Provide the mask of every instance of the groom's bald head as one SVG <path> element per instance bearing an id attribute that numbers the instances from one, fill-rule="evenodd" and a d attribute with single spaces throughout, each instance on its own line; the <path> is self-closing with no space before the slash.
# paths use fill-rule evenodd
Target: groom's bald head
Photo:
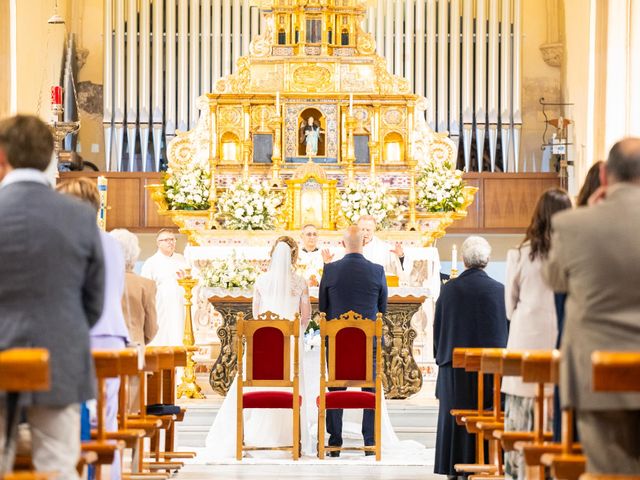
<path id="1" fill-rule="evenodd" d="M 343 239 L 344 246 L 347 254 L 352 253 L 362 253 L 363 249 L 363 237 L 358 226 L 352 225 L 347 228 L 344 234 Z"/>

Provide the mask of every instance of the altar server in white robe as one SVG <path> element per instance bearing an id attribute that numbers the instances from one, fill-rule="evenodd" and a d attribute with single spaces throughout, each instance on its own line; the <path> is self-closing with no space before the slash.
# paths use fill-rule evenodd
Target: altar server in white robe
<path id="1" fill-rule="evenodd" d="M 164 229 L 157 234 L 157 241 L 158 251 L 145 262 L 142 268 L 141 275 L 156 282 L 157 289 L 156 298 L 156 304 L 158 324 L 158 332 L 149 345 L 158 346 L 177 346 L 182 344 L 184 325 L 184 290 L 176 281 L 183 275 L 188 265 L 183 255 L 176 252 L 176 238 L 172 231 Z"/>
<path id="2" fill-rule="evenodd" d="M 316 226 L 312 224 L 307 224 L 302 228 L 301 235 L 301 240 L 302 246 L 299 251 L 298 265 L 301 275 L 307 280 L 308 286 L 318 286 L 324 264 L 322 253 L 318 246 L 318 230 Z"/>

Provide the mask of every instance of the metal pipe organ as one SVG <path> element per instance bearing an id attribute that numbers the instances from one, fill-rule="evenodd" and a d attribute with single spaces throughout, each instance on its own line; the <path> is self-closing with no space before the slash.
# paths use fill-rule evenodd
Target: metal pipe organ
<path id="1" fill-rule="evenodd" d="M 521 51 L 522 0 L 376 0 L 368 2 L 368 17 L 362 26 L 376 38 L 378 54 L 385 57 L 390 70 L 395 74 L 407 77 L 412 90 L 428 99 L 427 122 L 435 131 L 448 131 L 461 150 L 459 165 L 467 170 L 519 171 L 521 116 Z M 235 72 L 238 57 L 248 54 L 249 42 L 265 24 L 254 1 L 247 0 L 104 0 L 105 9 L 104 90 L 104 128 L 107 168 L 111 170 L 160 170 L 165 146 L 177 132 L 194 128 L 199 115 L 197 97 L 212 90 L 219 77 Z"/>

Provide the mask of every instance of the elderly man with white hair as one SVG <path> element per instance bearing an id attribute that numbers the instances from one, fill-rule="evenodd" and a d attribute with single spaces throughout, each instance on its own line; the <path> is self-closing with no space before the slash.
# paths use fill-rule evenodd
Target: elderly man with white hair
<path id="1" fill-rule="evenodd" d="M 436 304 L 434 327 L 434 354 L 439 367 L 436 388 L 436 396 L 439 401 L 439 410 L 434 473 L 456 477 L 455 464 L 475 463 L 475 438 L 467 432 L 464 426 L 457 425 L 454 418 L 449 413 L 451 409 L 471 409 L 477 407 L 477 375 L 451 368 L 453 348 L 506 348 L 508 334 L 503 285 L 488 276 L 484 270 L 489 261 L 491 250 L 489 243 L 483 237 L 471 236 L 466 239 L 461 249 L 465 270 L 459 277 L 451 280 L 443 286 Z M 484 408 L 490 408 L 492 404 L 492 388 L 485 388 Z"/>

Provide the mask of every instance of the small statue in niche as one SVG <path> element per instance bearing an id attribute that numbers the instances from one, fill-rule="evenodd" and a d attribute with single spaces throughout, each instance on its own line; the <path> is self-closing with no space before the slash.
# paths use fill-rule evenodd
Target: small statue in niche
<path id="1" fill-rule="evenodd" d="M 316 156 L 318 152 L 318 147 L 321 135 L 325 133 L 315 121 L 313 116 L 308 117 L 307 123 L 302 126 L 300 130 L 300 143 L 305 145 L 305 154 L 308 156 Z"/>

